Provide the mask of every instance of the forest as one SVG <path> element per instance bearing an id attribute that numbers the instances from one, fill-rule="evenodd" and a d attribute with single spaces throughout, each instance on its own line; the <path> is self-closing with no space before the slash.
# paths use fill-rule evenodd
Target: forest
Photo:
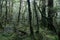
<path id="1" fill-rule="evenodd" d="M 60 0 L 0 0 L 0 40 L 60 40 Z"/>

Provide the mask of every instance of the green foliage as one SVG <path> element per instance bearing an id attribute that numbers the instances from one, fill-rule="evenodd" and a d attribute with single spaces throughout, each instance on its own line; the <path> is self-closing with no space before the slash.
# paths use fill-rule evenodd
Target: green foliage
<path id="1" fill-rule="evenodd" d="M 5 3 L 6 0 L 3 0 L 4 1 L 0 0 L 0 3 L 1 3 L 1 1 L 4 3 L 0 6 L 0 11 L 2 11 L 2 13 L 0 12 L 1 15 L 0 15 L 0 23 L 2 23 L 0 24 L 0 40 L 31 40 L 31 35 L 30 35 L 30 27 L 29 27 L 29 15 L 28 14 L 27 0 L 24 0 L 22 2 L 21 5 L 20 5 L 20 0 L 11 0 L 6 2 L 8 2 L 7 4 Z M 30 13 L 31 15 L 30 16 L 32 16 L 31 19 L 33 19 L 31 20 L 31 24 L 33 24 L 31 25 L 33 29 L 33 32 L 34 32 L 34 36 L 36 40 L 38 40 L 39 37 L 41 40 L 58 40 L 58 35 L 53 33 L 52 31 L 49 30 L 48 29 L 47 27 L 43 26 L 43 24 L 41 24 L 42 22 L 41 22 L 41 19 L 42 19 L 41 15 L 42 15 L 42 13 L 43 13 L 44 19 L 47 19 L 46 21 L 48 20 L 48 16 L 45 17 L 45 15 L 44 14 L 45 12 L 42 12 L 42 5 L 45 7 L 47 7 L 42 4 L 42 0 L 36 0 L 36 3 L 35 6 L 38 6 L 38 8 L 36 7 L 37 10 L 36 12 L 34 12 L 34 9 L 33 9 L 34 7 L 33 7 L 33 1 L 31 0 L 31 2 L 30 5 L 32 5 L 30 7 L 31 8 L 31 13 Z M 52 10 L 53 13 L 57 13 L 58 9 L 60 11 L 60 7 L 46 8 Z M 8 26 L 8 27 L 12 27 L 13 29 L 12 31 L 13 31 L 12 33 L 10 31 L 11 29 L 5 29 Z M 35 14 L 37 12 L 37 15 L 38 15 L 38 25 L 36 25 L 37 24 L 36 18 L 37 19 Z M 26 32 L 27 34 L 25 34 L 21 32 L 16 30 L 22 30 L 23 32 Z M 39 31 L 39 34 L 35 31 L 38 30 Z M 7 15 L 5 14 L 5 11 L 7 11 Z M 48 9 L 46 15 L 48 15 Z M 20 16 L 19 19 L 18 19 L 18 15 Z M 60 28 L 57 27 L 56 29 L 60 29 Z M 7 5 L 7 10 L 6 10 L 6 5 Z M 21 7 L 21 9 L 19 8 L 19 5 Z M 20 11 L 20 15 L 18 14 L 19 12 Z M 14 28 L 13 27 L 17 28 L 14 30 Z M 50 16 L 54 16 L 54 14 Z M 16 21 L 19 20 L 19 22 Z M 9 33 L 7 32 L 9 30 Z M 11 3 L 9 4 L 9 2 Z M 9 12 L 9 10 L 11 11 Z M 47 24 L 49 23 L 47 22 Z M 40 26 L 38 27 L 38 25 Z M 1 8 L 1 7 L 3 7 Z M 39 9 L 41 9 L 39 10 Z M 41 11 L 39 12 L 39 11 Z M 7 19 L 6 18 L 7 17 Z M 34 20 L 32 21 L 32 20 Z M 43 20 L 43 21 L 45 21 Z M 37 28 L 39 28 L 37 29 Z M 5 30 L 7 30 L 5 31 Z M 19 9 L 20 9 L 20 10 Z M 41 12 L 41 13 L 40 12 Z M 32 14 L 31 13 L 32 13 Z M 57 19 L 56 19 L 57 20 Z M 45 22 L 46 23 L 46 22 Z M 3 29 L 4 29 L 4 30 Z M 39 30 L 38 29 L 39 29 Z M 59 31 L 59 30 L 58 31 Z"/>

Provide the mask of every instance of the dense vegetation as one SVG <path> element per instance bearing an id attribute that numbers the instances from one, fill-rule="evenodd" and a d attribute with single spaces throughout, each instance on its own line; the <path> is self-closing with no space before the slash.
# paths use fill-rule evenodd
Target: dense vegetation
<path id="1" fill-rule="evenodd" d="M 58 0 L 0 0 L 0 40 L 60 40 L 60 7 L 59 4 L 60 6 L 60 1 Z"/>

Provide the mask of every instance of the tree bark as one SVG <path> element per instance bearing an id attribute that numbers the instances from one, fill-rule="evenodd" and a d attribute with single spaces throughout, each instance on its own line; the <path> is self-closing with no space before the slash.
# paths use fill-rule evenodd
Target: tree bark
<path id="1" fill-rule="evenodd" d="M 5 2 L 6 7 L 5 18 L 5 27 L 7 23 L 7 9 L 8 11 L 7 6 L 7 0 Z"/>
<path id="2" fill-rule="evenodd" d="M 33 4 L 34 2 L 33 6 L 34 4 L 34 12 L 36 17 L 37 27 L 35 28 L 37 28 L 36 32 L 37 36 L 38 39 L 36 40 L 40 40 L 41 39 L 42 40 L 39 35 L 39 25 L 38 14 L 36 7 L 36 5 L 37 5 L 35 0 L 34 0 Z"/>
<path id="3" fill-rule="evenodd" d="M 53 0 L 48 0 L 48 9 L 49 7 L 48 12 L 48 26 L 49 30 L 50 30 L 56 33 L 56 30 L 53 24 L 53 14 L 52 16 L 53 12 Z"/>
<path id="4" fill-rule="evenodd" d="M 32 14 L 30 6 L 30 0 L 27 0 L 28 4 L 28 8 L 29 16 L 29 20 L 30 32 L 31 40 L 35 40 L 33 29 L 31 22 L 32 22 Z"/>
<path id="5" fill-rule="evenodd" d="M 43 2 L 42 7 L 42 15 L 41 13 L 42 18 L 41 21 L 42 19 L 42 24 L 45 28 L 46 26 L 46 22 L 47 24 L 46 20 L 45 16 L 46 18 L 46 10 L 45 12 L 46 8 L 45 0 L 42 0 L 42 4 Z"/>

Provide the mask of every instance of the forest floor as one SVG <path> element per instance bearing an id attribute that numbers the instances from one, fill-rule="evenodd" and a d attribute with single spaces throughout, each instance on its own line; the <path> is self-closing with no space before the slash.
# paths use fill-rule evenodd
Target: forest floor
<path id="1" fill-rule="evenodd" d="M 49 31 L 50 30 L 47 31 L 41 28 L 40 29 L 40 34 L 43 39 L 44 40 L 58 40 L 58 39 L 57 35 L 54 34 Z M 14 40 L 16 34 L 14 33 L 0 33 L 0 40 Z M 31 40 L 30 37 L 30 35 L 28 35 L 24 37 L 23 36 L 19 39 L 21 40 Z M 38 35 L 35 34 L 35 38 L 38 38 L 36 36 Z"/>

